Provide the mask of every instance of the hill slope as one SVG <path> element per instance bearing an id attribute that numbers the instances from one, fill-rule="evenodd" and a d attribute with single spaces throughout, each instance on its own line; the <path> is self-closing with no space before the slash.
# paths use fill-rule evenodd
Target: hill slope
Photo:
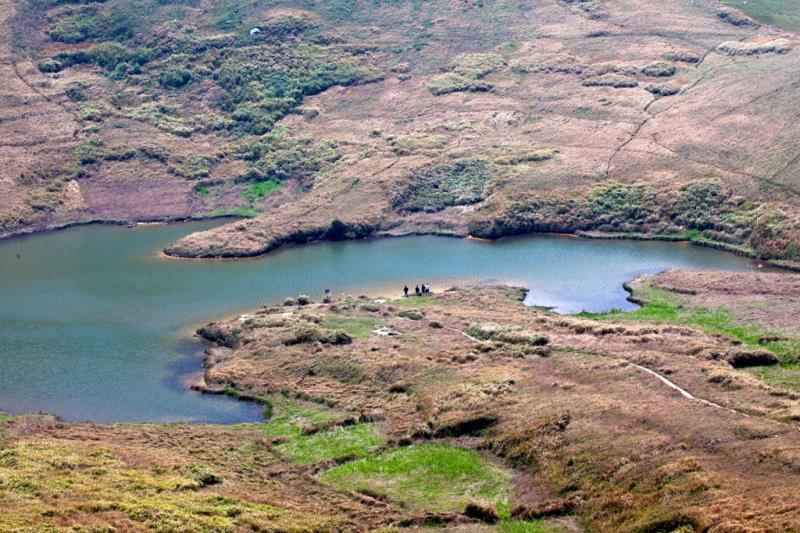
<path id="1" fill-rule="evenodd" d="M 9 202 L 0 213 L 0 225 L 6 233 L 94 218 L 135 220 L 230 213 L 256 216 L 207 233 L 190 236 L 167 250 L 179 257 L 257 255 L 286 242 L 417 231 L 491 237 L 532 231 L 638 233 L 690 238 L 776 259 L 800 260 L 797 98 L 800 60 L 796 37 L 710 1 L 680 2 L 543 0 L 504 2 L 437 1 L 198 2 L 161 1 L 74 3 L 52 0 L 28 0 L 6 23 L 2 77 L 18 85 L 9 101 L 2 185 Z"/>

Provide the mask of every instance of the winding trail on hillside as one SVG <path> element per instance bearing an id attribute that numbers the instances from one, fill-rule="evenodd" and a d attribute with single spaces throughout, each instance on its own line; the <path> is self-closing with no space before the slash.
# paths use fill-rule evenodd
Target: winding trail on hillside
<path id="1" fill-rule="evenodd" d="M 615 160 L 625 148 L 638 138 L 641 131 L 650 121 L 656 118 L 659 114 L 672 108 L 675 104 L 669 105 L 660 111 L 652 112 L 649 110 L 655 103 L 661 101 L 664 97 L 654 96 L 642 109 L 646 116 L 636 125 L 630 135 L 613 150 L 607 161 L 604 174 L 606 179 L 612 179 L 612 169 Z M 700 76 L 690 85 L 681 89 L 677 95 L 683 95 L 695 88 L 704 80 L 709 71 L 714 69 L 705 69 L 701 70 L 700 68 L 709 56 L 716 51 L 718 45 L 715 45 L 705 51 L 699 60 L 692 66 L 695 71 L 700 72 Z M 745 41 L 758 31 L 754 30 L 738 39 L 739 42 Z M 699 163 L 714 167 L 713 163 L 703 162 Z M 676 153 L 671 149 L 667 148 L 671 152 Z M 660 145 L 663 149 L 667 147 Z"/>
<path id="2" fill-rule="evenodd" d="M 655 377 L 670 388 L 680 393 L 683 397 L 712 407 L 730 412 L 741 416 L 750 418 L 752 415 L 739 411 L 705 399 L 697 397 L 659 373 L 647 367 L 625 360 L 629 364 L 637 369 Z M 447 327 L 451 330 L 460 334 L 476 343 L 482 344 L 486 344 L 486 342 L 470 335 L 465 331 L 451 327 Z"/>
<path id="3" fill-rule="evenodd" d="M 689 392 L 655 371 L 644 366 L 628 362 L 634 367 L 638 369 L 654 376 L 669 387 L 677 391 L 684 397 L 716 408 L 721 409 L 746 417 L 752 417 L 749 414 L 730 408 L 721 405 L 705 399 L 696 397 Z"/>
<path id="4" fill-rule="evenodd" d="M 717 408 L 729 411 L 749 418 L 751 415 L 721 405 L 711 401 L 696 397 L 686 390 L 655 371 L 644 366 L 626 361 L 634 367 L 638 369 L 654 376 L 669 387 L 677 391 L 686 398 Z M 460 334 L 474 342 L 481 344 L 486 344 L 486 342 L 470 335 L 466 332 L 455 328 L 449 327 L 449 329 Z"/>

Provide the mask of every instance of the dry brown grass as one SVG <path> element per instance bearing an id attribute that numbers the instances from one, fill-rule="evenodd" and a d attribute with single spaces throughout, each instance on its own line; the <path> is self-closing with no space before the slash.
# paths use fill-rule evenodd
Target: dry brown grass
<path id="1" fill-rule="evenodd" d="M 283 346 L 281 328 L 255 326 L 244 333 L 245 344 L 230 357 L 207 370 L 209 387 L 229 382 L 251 391 L 277 391 L 322 399 L 348 411 L 379 413 L 389 437 L 399 442 L 441 435 L 461 435 L 461 442 L 484 446 L 522 468 L 538 489 L 520 489 L 515 498 L 520 515 L 535 517 L 570 510 L 598 528 L 621 530 L 657 529 L 667 524 L 713 529 L 756 522 L 770 528 L 798 527 L 797 487 L 792 465 L 778 461 L 753 461 L 753 455 L 769 449 L 796 450 L 794 426 L 781 423 L 799 408 L 798 400 L 721 361 L 698 356 L 705 350 L 730 350 L 733 342 L 679 326 L 599 323 L 522 308 L 516 290 L 483 288 L 445 292 L 423 307 L 427 321 L 401 320 L 390 302 L 382 305 L 381 324 L 400 333 L 392 338 L 375 335 L 344 346 L 325 346 L 314 342 L 301 346 Z M 507 352 L 509 344 L 498 339 L 478 343 L 452 330 L 467 331 L 476 324 L 494 324 L 546 333 L 553 351 L 548 357 Z M 325 305 L 292 310 L 292 320 L 308 320 L 306 314 L 363 316 L 356 303 L 338 302 L 334 310 Z M 651 368 L 714 406 L 683 397 L 628 361 Z M 342 365 L 359 368 L 357 382 L 341 370 Z M 442 323 L 443 329 L 427 328 L 428 319 Z M 264 310 L 264 318 L 287 309 Z"/>
<path id="2" fill-rule="evenodd" d="M 547 0 L 528 8 L 436 0 L 417 12 L 405 3 L 381 4 L 331 23 L 330 12 L 291 11 L 319 25 L 327 39 L 343 43 L 340 50 L 367 50 L 359 57 L 386 76 L 381 82 L 333 88 L 306 100 L 298 113 L 281 120 L 296 136 L 334 143 L 342 158 L 323 173 L 253 207 L 264 215 L 236 230 L 231 226 L 185 239 L 168 250 L 175 255 L 250 255 L 263 253 L 286 242 L 318 237 L 334 218 L 387 233 L 430 232 L 466 235 L 469 221 L 502 219 L 514 208 L 532 210 L 540 200 L 570 209 L 570 201 L 583 201 L 600 181 L 648 182 L 659 195 L 713 175 L 735 197 L 785 211 L 780 229 L 764 223 L 751 243 L 746 235 L 716 235 L 780 258 L 797 241 L 798 167 L 793 154 L 795 84 L 799 54 L 771 29 L 736 23 L 741 18 L 720 18 L 712 1 L 660 5 L 638 0 L 617 4 Z M 197 195 L 195 184 L 170 173 L 171 161 L 119 161 L 82 169 L 86 175 L 56 185 L 50 176 L 36 183 L 23 183 L 17 175 L 31 175 L 43 160 L 64 171 L 75 146 L 86 139 L 101 139 L 111 149 L 159 145 L 174 159 L 228 152 L 235 139 L 222 132 L 202 128 L 222 112 L 214 106 L 220 89 L 201 76 L 185 90 L 149 93 L 107 78 L 86 65 L 45 76 L 10 46 L 7 31 L 0 31 L 9 129 L 1 143 L 8 169 L 0 169 L 0 186 L 7 200 L 1 213 L 7 233 L 89 218 L 142 219 L 185 216 L 243 204 L 234 181 L 246 164 L 222 157 L 210 168 L 213 195 Z M 476 157 L 498 162 L 489 197 L 479 205 L 450 207 L 436 213 L 403 213 L 391 207 L 395 186 L 422 167 Z M 196 35 L 215 44 L 233 39 L 215 27 L 209 2 L 189 8 Z M 49 41 L 43 31 L 47 21 L 22 19 L 31 27 L 25 37 L 46 56 L 72 46 Z M 722 43 L 748 48 L 753 43 L 777 43 L 775 53 L 730 57 Z M 428 88 L 441 76 L 457 77 L 468 91 L 434 95 Z M 668 84 L 654 84 L 642 67 L 662 64 L 665 59 L 675 71 Z M 89 102 L 71 102 L 66 91 L 81 82 Z M 168 24 L 140 37 L 158 42 L 168 40 Z M 190 140 L 169 132 L 178 126 L 197 129 Z M 576 231 L 581 220 L 568 218 L 558 231 Z M 175 116 L 153 112 L 153 101 L 175 111 Z M 651 223 L 639 231 L 678 231 Z M 275 19 L 267 12 L 251 14 L 263 21 Z M 87 106 L 102 109 L 99 117 L 85 111 Z M 553 157 L 537 156 L 551 150 Z"/>

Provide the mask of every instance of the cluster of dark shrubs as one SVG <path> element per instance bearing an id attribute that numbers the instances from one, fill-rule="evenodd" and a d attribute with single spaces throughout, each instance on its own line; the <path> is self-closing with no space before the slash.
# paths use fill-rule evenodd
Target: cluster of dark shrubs
<path id="1" fill-rule="evenodd" d="M 486 198 L 492 176 L 492 169 L 488 162 L 478 159 L 467 159 L 445 164 L 433 165 L 417 169 L 403 181 L 392 199 L 392 205 L 397 211 L 416 212 L 436 212 L 451 206 L 476 204 Z"/>
<path id="2" fill-rule="evenodd" d="M 586 87 L 600 87 L 623 88 L 633 88 L 638 86 L 638 82 L 633 79 L 615 75 L 605 75 L 601 76 L 587 78 L 582 81 L 582 85 Z"/>
<path id="3" fill-rule="evenodd" d="M 254 47 L 228 48 L 221 50 L 212 63 L 212 79 L 226 92 L 219 102 L 220 107 L 231 114 L 245 132 L 255 134 L 262 134 L 272 129 L 275 123 L 302 102 L 303 98 L 319 93 L 335 85 L 349 85 L 370 79 L 377 79 L 376 75 L 364 67 L 342 60 L 323 47 L 307 42 L 287 42 L 279 44 Z"/>
<path id="4" fill-rule="evenodd" d="M 148 48 L 139 47 L 133 48 L 114 42 L 105 42 L 93 46 L 89 48 L 58 53 L 54 56 L 39 63 L 38 67 L 41 72 L 52 73 L 77 65 L 95 64 L 108 71 L 113 71 L 118 68 L 123 68 L 128 72 L 141 72 L 140 67 L 150 61 L 153 56 L 153 51 Z"/>
<path id="5" fill-rule="evenodd" d="M 711 244 L 731 245 L 729 249 L 736 251 L 738 246 L 749 246 L 762 258 L 793 259 L 800 257 L 800 241 L 797 230 L 788 216 L 782 212 L 759 207 L 734 195 L 716 179 L 693 182 L 674 192 L 657 191 L 647 183 L 631 184 L 608 182 L 597 187 L 589 197 L 583 200 L 537 197 L 517 200 L 504 205 L 499 213 L 480 215 L 470 222 L 470 233 L 475 236 L 494 239 L 502 236 L 532 233 L 574 233 L 580 231 L 595 231 L 627 234 L 674 235 Z"/>
<path id="6" fill-rule="evenodd" d="M 47 12 L 55 3 L 43 0 L 30 0 L 43 16 L 53 17 L 48 33 L 53 40 L 70 43 L 97 42 L 85 48 L 61 52 L 38 63 L 41 72 L 55 73 L 77 65 L 95 65 L 104 69 L 109 77 L 138 84 L 157 84 L 166 90 L 178 90 L 201 78 L 209 80 L 219 87 L 214 105 L 232 119 L 225 129 L 259 135 L 269 132 L 276 122 L 298 107 L 305 97 L 319 93 L 333 86 L 380 79 L 381 75 L 365 67 L 362 61 L 353 59 L 364 51 L 355 47 L 347 48 L 329 37 L 308 18 L 291 14 L 282 15 L 258 24 L 260 31 L 254 38 L 240 26 L 241 34 L 205 35 L 177 22 L 167 27 L 155 27 L 162 4 L 174 3 L 168 0 L 146 0 L 140 4 L 111 0 L 106 7 L 97 4 L 73 5 Z M 237 16 L 225 21 L 235 20 L 239 26 L 244 23 L 244 11 L 236 6 Z"/>
<path id="7" fill-rule="evenodd" d="M 247 169 L 242 175 L 236 178 L 237 183 L 270 181 L 281 182 L 288 180 L 294 180 L 304 187 L 310 187 L 314 176 L 328 168 L 340 159 L 341 155 L 331 142 L 313 142 L 308 139 L 300 139 L 288 136 L 281 129 L 254 142 L 243 142 L 236 146 L 233 156 L 248 162 Z"/>
<path id="8" fill-rule="evenodd" d="M 105 15 L 96 5 L 89 5 L 69 6 L 63 9 L 58 18 L 50 27 L 47 33 L 52 40 L 67 43 L 78 43 L 86 41 L 115 40 L 124 40 L 130 38 L 133 33 L 133 23 L 125 13 L 111 10 L 109 15 Z"/>

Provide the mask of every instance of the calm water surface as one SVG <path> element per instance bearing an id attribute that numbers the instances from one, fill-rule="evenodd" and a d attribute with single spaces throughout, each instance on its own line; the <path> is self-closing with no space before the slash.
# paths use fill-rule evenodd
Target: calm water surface
<path id="1" fill-rule="evenodd" d="M 403 284 L 431 283 L 435 290 L 463 282 L 505 282 L 529 287 L 528 303 L 554 307 L 558 312 L 597 311 L 619 308 L 630 309 L 622 283 L 640 273 L 672 267 L 741 271 L 754 267 L 750 260 L 713 250 L 683 244 L 587 240 L 552 237 L 514 238 L 488 243 L 438 237 L 418 237 L 318 244 L 286 249 L 257 260 L 208 262 L 168 260 L 156 254 L 162 247 L 184 235 L 219 223 L 204 222 L 165 226 L 141 226 L 135 229 L 107 226 L 88 226 L 0 243 L 0 410 L 13 413 L 44 411 L 68 420 L 173 422 L 178 421 L 229 423 L 259 419 L 259 406 L 188 391 L 180 377 L 200 368 L 201 345 L 190 338 L 195 327 L 218 318 L 301 293 L 319 297 L 328 286 L 337 293 L 398 296 Z"/>

